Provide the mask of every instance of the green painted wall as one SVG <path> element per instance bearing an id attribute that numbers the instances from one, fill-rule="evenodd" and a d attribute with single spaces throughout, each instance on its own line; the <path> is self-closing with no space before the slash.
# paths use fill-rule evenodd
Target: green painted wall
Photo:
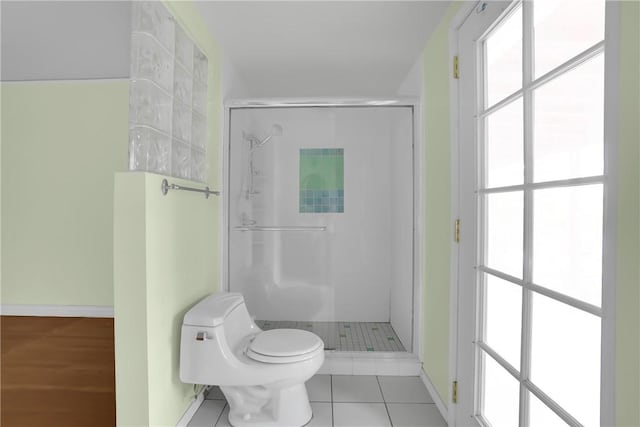
<path id="1" fill-rule="evenodd" d="M 142 173 L 120 173 L 115 176 L 113 208 L 114 216 L 113 231 L 114 263 L 113 268 L 114 282 L 113 289 L 114 293 L 116 394 L 116 417 L 118 426 L 149 426 L 149 378 L 148 365 L 149 361 L 148 340 L 148 325 L 146 237 L 146 176 Z"/>
<path id="2" fill-rule="evenodd" d="M 2 151 L 2 111 L 3 111 L 1 99 L 2 99 L 3 88 L 0 83 L 0 305 L 2 302 L 2 240 L 2 155 L 1 157 Z"/>
<path id="3" fill-rule="evenodd" d="M 451 160 L 449 114 L 450 103 L 449 94 L 449 25 L 460 4 L 452 4 L 429 40 L 423 52 L 424 63 L 423 106 L 423 181 L 424 243 L 423 272 L 424 276 L 422 309 L 423 313 L 423 367 L 444 403 L 448 403 L 449 377 L 449 301 L 450 279 L 450 252 L 452 239 L 451 212 L 451 193 L 450 166 Z"/>
<path id="4" fill-rule="evenodd" d="M 217 221 L 220 210 L 220 200 L 186 192 L 171 192 L 165 197 L 160 190 L 162 176 L 146 173 L 129 172 L 117 174 L 115 179 L 114 274 L 116 356 L 117 426 L 174 426 L 189 405 L 194 395 L 192 385 L 182 384 L 179 379 L 179 353 L 180 329 L 185 312 L 198 300 L 204 296 L 219 289 L 219 272 L 213 259 L 219 245 Z M 171 181 L 183 185 L 194 185 L 190 182 L 171 178 Z"/>
<path id="5" fill-rule="evenodd" d="M 160 192 L 162 176 L 147 173 L 127 172 L 115 176 L 114 276 L 116 347 L 116 401 L 118 426 L 175 426 L 194 397 L 193 386 L 181 383 L 179 379 L 179 354 L 180 330 L 184 313 L 202 297 L 220 289 L 221 199 L 214 196 L 208 199 L 201 195 L 187 192 L 171 192 L 165 197 Z M 208 186 L 215 189 L 220 187 L 221 178 L 220 139 L 221 135 L 220 62 L 219 50 L 192 2 L 164 2 L 176 18 L 209 58 L 207 136 Z M 189 186 L 203 186 L 191 182 L 170 178 L 171 182 Z"/>
<path id="6" fill-rule="evenodd" d="M 617 260 L 616 361 L 616 426 L 640 426 L 640 172 L 640 2 L 625 1 L 621 3 L 621 59 L 618 160 L 618 237 Z"/>
<path id="7" fill-rule="evenodd" d="M 616 339 L 616 426 L 640 426 L 640 310 L 640 120 L 640 2 L 624 1 L 621 5 L 621 58 L 618 163 L 618 219 Z M 424 370 L 431 379 L 444 402 L 448 402 L 448 383 L 449 267 L 450 263 L 449 250 L 451 243 L 450 191 L 449 77 L 448 28 L 457 7 L 453 4 L 428 42 L 424 52 L 424 87 L 423 124 L 425 179 L 424 186 L 425 220 L 425 279 L 423 291 Z"/>
<path id="8" fill-rule="evenodd" d="M 128 81 L 72 81 L 66 82 L 2 83 L 2 196 L 2 304 L 83 305 L 111 306 L 113 302 L 112 281 L 113 173 L 127 168 L 128 100 Z"/>

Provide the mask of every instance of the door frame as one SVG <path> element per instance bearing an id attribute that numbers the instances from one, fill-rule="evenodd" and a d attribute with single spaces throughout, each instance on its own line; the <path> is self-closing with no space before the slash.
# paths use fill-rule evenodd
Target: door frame
<path id="1" fill-rule="evenodd" d="M 616 324 L 616 289 L 618 173 L 617 168 L 618 159 L 617 152 L 619 126 L 618 119 L 620 84 L 620 3 L 614 0 L 607 0 L 605 12 L 605 40 L 604 125 L 604 173 L 605 195 L 603 205 L 603 262 L 602 277 L 603 283 L 602 306 L 601 351 L 601 426 L 615 426 Z M 485 2 L 481 0 L 463 3 L 449 25 L 449 71 L 451 158 L 451 223 L 453 228 L 456 220 L 460 218 L 460 174 L 464 172 L 459 166 L 463 154 L 460 150 L 459 131 L 459 111 L 460 99 L 459 80 L 453 78 L 454 66 L 453 58 L 458 56 L 459 30 L 472 13 L 480 8 Z M 451 247 L 450 281 L 449 374 L 448 421 L 450 426 L 458 425 L 456 407 L 452 400 L 454 381 L 458 381 L 458 326 L 461 316 L 474 316 L 474 313 L 458 313 L 458 299 L 461 295 L 458 276 L 460 244 L 455 242 Z M 472 377 L 470 384 L 475 383 Z"/>
<path id="2" fill-rule="evenodd" d="M 460 164 L 459 118 L 459 100 L 460 92 L 458 79 L 453 77 L 454 73 L 454 58 L 459 56 L 458 46 L 459 36 L 459 31 L 462 26 L 479 5 L 481 1 L 470 1 L 462 5 L 452 20 L 449 26 L 449 59 L 450 123 L 451 147 L 451 214 L 450 223 L 453 231 L 456 222 L 460 217 L 460 175 L 461 171 Z M 458 284 L 459 270 L 459 243 L 454 241 L 450 250 L 450 281 L 449 340 L 449 383 L 447 401 L 449 427 L 458 425 L 457 413 L 453 397 L 453 384 L 458 380 L 458 331 L 459 317 L 458 308 L 459 288 Z"/>

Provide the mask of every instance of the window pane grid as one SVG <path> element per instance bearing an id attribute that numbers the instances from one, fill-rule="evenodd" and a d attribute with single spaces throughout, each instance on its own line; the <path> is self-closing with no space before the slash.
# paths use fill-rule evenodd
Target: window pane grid
<path id="1" fill-rule="evenodd" d="M 521 378 L 519 370 L 508 362 L 497 353 L 493 348 L 483 341 L 479 341 L 477 344 L 481 351 L 482 351 L 488 355 L 510 374 L 515 379 L 521 382 Z"/>
<path id="2" fill-rule="evenodd" d="M 519 401 L 518 392 L 521 387 L 521 383 L 516 373 L 509 369 L 509 365 L 500 358 L 497 354 L 487 347 L 483 348 L 478 345 L 479 352 L 480 376 L 482 380 L 478 382 L 482 393 L 478 394 L 484 397 L 477 408 L 480 408 L 479 415 L 488 421 L 489 425 L 500 426 L 512 426 L 517 424 L 519 416 L 518 399 Z"/>
<path id="3" fill-rule="evenodd" d="M 574 67 L 535 88 L 533 95 L 535 101 L 531 117 L 535 117 L 532 144 L 535 156 L 532 160 L 533 176 L 534 181 L 548 181 L 604 174 L 604 130 L 603 126 L 604 110 L 604 54 L 599 53 L 581 62 Z"/>
<path id="4" fill-rule="evenodd" d="M 533 54 L 536 59 L 535 63 L 536 75 L 540 75 L 545 73 L 567 58 L 571 57 L 593 43 L 604 38 L 604 18 L 605 0 L 536 0 L 531 10 L 531 27 L 535 29 L 535 42 L 533 46 Z"/>
<path id="5" fill-rule="evenodd" d="M 502 358 L 489 346 L 485 343 L 480 341 L 476 343 L 479 353 L 480 364 L 484 367 L 486 358 L 488 356 L 509 374 L 515 380 L 519 382 L 520 386 L 524 392 L 533 394 L 537 398 L 548 408 L 551 410 L 570 426 L 582 427 L 581 423 L 565 410 L 555 401 L 545 393 L 530 380 L 523 379 L 520 373 L 516 368 L 512 366 Z M 489 425 L 484 417 L 482 413 L 477 416 L 485 421 L 485 425 Z M 482 377 L 486 372 L 482 368 Z"/>
<path id="6" fill-rule="evenodd" d="M 480 231 L 484 237 L 480 241 L 484 244 L 480 251 L 479 264 L 488 266 L 493 269 L 518 278 L 523 278 L 522 260 L 524 255 L 523 248 L 523 224 L 522 219 L 524 211 L 524 191 L 518 191 L 483 195 L 480 199 Z"/>
<path id="7" fill-rule="evenodd" d="M 482 334 L 478 341 L 490 349 L 512 367 L 519 366 L 520 360 L 521 304 L 522 287 L 516 283 L 501 279 L 499 276 L 481 273 L 479 280 L 480 285 L 479 300 L 479 323 Z M 518 372 L 513 367 L 516 377 Z"/>
<path id="8" fill-rule="evenodd" d="M 570 426 L 580 427 L 583 425 L 578 421 L 555 401 L 545 393 L 530 380 L 522 378 L 521 374 L 516 368 L 512 366 L 506 361 L 493 349 L 486 343 L 480 341 L 476 343 L 479 353 L 480 364 L 482 365 L 482 376 L 486 375 L 486 370 L 484 369 L 486 357 L 488 356 L 510 375 L 514 380 L 518 381 L 523 392 L 532 394 Z M 486 420 L 481 412 L 478 416 L 482 418 L 486 424 Z M 484 401 L 481 407 L 484 406 Z"/>
<path id="9" fill-rule="evenodd" d="M 501 279 L 522 287 L 533 292 L 533 295 L 537 294 L 542 295 L 554 300 L 571 306 L 575 308 L 602 318 L 602 308 L 566 295 L 531 282 L 526 282 L 523 280 L 518 278 L 493 269 L 485 265 L 480 265 L 476 267 L 478 271 Z M 478 282 L 480 285 L 480 278 Z"/>
<path id="10" fill-rule="evenodd" d="M 604 40 L 602 40 L 582 52 L 541 76 L 524 82 L 522 87 L 500 100 L 488 106 L 484 106 L 478 113 L 478 117 L 484 117 L 502 108 L 517 99 L 523 96 L 523 92 L 532 91 L 561 76 L 569 72 L 583 63 L 604 52 Z"/>
<path id="11" fill-rule="evenodd" d="M 483 38 L 482 46 L 484 77 L 484 93 L 482 105 L 486 106 L 494 103 L 500 99 L 504 99 L 506 94 L 513 93 L 513 89 L 520 89 L 522 85 L 522 77 L 517 75 L 522 72 L 520 62 L 523 54 L 522 49 L 522 43 L 519 39 L 522 35 L 522 3 L 516 3 L 502 20 L 490 31 L 489 35 Z"/>
<path id="12" fill-rule="evenodd" d="M 476 191 L 481 194 L 488 194 L 506 192 L 511 192 L 527 190 L 536 190 L 550 188 L 560 188 L 593 184 L 603 184 L 605 180 L 605 175 L 597 175 L 595 176 L 559 180 L 527 183 L 520 185 L 516 185 L 501 187 L 496 187 L 480 188 Z"/>
<path id="13" fill-rule="evenodd" d="M 538 398 L 543 403 L 550 409 L 554 412 L 568 424 L 571 426 L 582 427 L 582 424 L 567 412 L 556 402 L 547 395 L 539 388 L 532 382 L 527 380 L 522 383 L 523 388 L 530 392 Z"/>
<path id="14" fill-rule="evenodd" d="M 532 382 L 531 380 L 523 379 L 520 372 L 506 361 L 493 349 L 486 343 L 480 341 L 476 343 L 479 353 L 480 364 L 484 367 L 487 355 L 510 375 L 514 380 L 518 381 L 523 392 L 532 394 L 570 426 L 581 426 L 583 425 L 564 409 L 555 401 Z M 478 414 L 478 416 L 484 419 L 483 414 Z M 486 373 L 483 368 L 482 376 Z"/>
<path id="15" fill-rule="evenodd" d="M 525 188 L 524 193 L 524 237 L 523 278 L 526 284 L 532 281 L 532 247 L 531 240 L 533 220 L 532 215 L 533 192 L 528 185 L 533 182 L 533 155 L 532 138 L 533 118 L 532 114 L 533 108 L 533 90 L 529 87 L 533 80 L 534 60 L 531 54 L 533 47 L 532 11 L 533 3 L 525 0 L 523 18 L 523 97 L 524 103 L 523 107 L 524 179 Z M 523 285 L 522 308 L 520 387 L 519 403 L 520 401 L 519 426 L 529 427 L 529 397 L 524 382 L 530 377 L 531 361 L 531 331 L 532 309 L 532 293 L 527 287 Z"/>
<path id="16" fill-rule="evenodd" d="M 483 120 L 479 120 L 479 128 L 482 157 L 485 161 L 481 162 L 480 187 L 477 193 L 488 194 L 524 191 L 525 203 L 524 209 L 525 214 L 532 209 L 532 199 L 532 190 L 544 188 L 557 188 L 595 183 L 604 183 L 604 175 L 542 182 L 534 182 L 532 174 L 533 167 L 532 142 L 532 111 L 533 107 L 532 92 L 537 88 L 563 75 L 588 60 L 604 51 L 604 41 L 600 41 L 594 45 L 537 79 L 533 80 L 533 61 L 531 55 L 532 49 L 528 50 L 529 54 L 523 55 L 524 69 L 523 77 L 524 87 L 503 99 L 481 113 L 478 117 L 486 117 L 518 101 L 521 97 L 525 99 L 524 115 L 525 131 L 524 129 L 525 161 L 524 184 L 504 187 L 488 187 L 484 185 L 486 180 L 486 127 Z M 486 203 L 483 203 L 480 212 L 485 214 L 481 222 L 481 233 L 486 236 Z M 525 11 L 524 20 L 531 20 L 531 10 L 526 11 L 531 7 L 533 2 L 523 2 Z M 532 43 L 532 36 L 527 37 L 526 27 L 531 31 L 533 25 L 525 25 L 524 44 Z M 486 266 L 486 245 L 480 255 L 481 265 Z M 490 32 L 481 43 L 486 46 L 486 39 L 494 33 Z M 530 235 L 525 240 L 526 244 L 531 242 L 531 233 L 524 233 Z M 486 78 L 483 96 L 486 100 Z M 532 229 L 532 224 L 525 224 L 525 230 L 527 226 Z M 501 103 L 505 103 L 498 108 L 494 107 Z M 527 259 L 532 257 L 525 255 L 525 264 Z M 524 282 L 533 284 L 531 279 Z M 532 248 L 528 248 L 528 253 L 532 253 Z M 544 287 L 539 285 L 534 285 L 540 288 Z M 595 310 L 587 310 L 591 313 Z"/>
<path id="17" fill-rule="evenodd" d="M 605 173 L 591 176 L 534 182 L 534 91 L 539 88 L 564 76 L 583 64 L 604 52 L 604 40 L 599 41 L 561 64 L 544 70 L 544 74 L 536 76 L 534 62 L 535 49 L 533 27 L 535 1 L 518 3 L 504 19 L 508 19 L 516 14 L 512 10 L 517 10 L 522 18 L 522 87 L 497 101 L 488 94 L 487 40 L 495 33 L 495 28 L 480 40 L 484 74 L 478 113 L 476 117 L 479 140 L 479 174 L 477 191 L 479 203 L 479 231 L 483 244 L 479 247 L 478 284 L 481 297 L 479 339 L 476 343 L 479 358 L 488 355 L 520 383 L 519 414 L 519 426 L 528 427 L 530 422 L 529 395 L 534 396 L 567 424 L 574 426 L 582 425 L 572 415 L 531 382 L 532 333 L 533 321 L 532 316 L 534 295 L 541 295 L 568 306 L 602 318 L 602 308 L 533 282 L 534 195 L 536 190 L 562 188 L 597 184 L 604 185 Z M 486 315 L 483 311 L 486 300 L 487 284 L 484 274 L 493 276 L 520 286 L 522 290 L 522 325 L 520 369 L 514 367 L 486 342 Z M 487 205 L 487 196 L 498 193 L 518 193 L 523 195 L 522 238 L 522 276 L 515 276 L 487 266 L 487 255 L 489 235 Z M 492 116 L 519 101 L 523 101 L 523 159 L 524 167 L 522 184 L 499 186 L 490 186 L 487 163 L 488 156 L 487 121 Z M 484 372 L 479 370 L 478 388 L 483 391 Z M 487 420 L 483 413 L 478 413 L 478 420 Z M 483 411 L 484 405 L 480 398 L 478 407 Z M 496 28 L 500 28 L 505 22 L 501 22 Z"/>

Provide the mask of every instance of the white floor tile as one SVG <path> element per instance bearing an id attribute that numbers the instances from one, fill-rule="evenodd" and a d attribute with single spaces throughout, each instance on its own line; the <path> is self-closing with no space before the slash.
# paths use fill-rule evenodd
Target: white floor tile
<path id="1" fill-rule="evenodd" d="M 330 375 L 315 375 L 310 379 L 306 382 L 306 386 L 310 402 L 331 402 L 331 379 Z"/>
<path id="2" fill-rule="evenodd" d="M 314 415 L 307 427 L 329 427 L 358 426 L 367 427 L 390 426 L 389 416 L 394 427 L 438 427 L 447 426 L 419 377 L 389 377 L 334 375 L 316 375 L 306 383 Z M 190 422 L 189 427 L 230 427 L 228 420 L 229 408 L 219 388 L 213 388 Z M 384 400 L 388 403 L 385 408 Z M 331 402 L 333 397 L 333 407 Z"/>
<path id="3" fill-rule="evenodd" d="M 364 427 L 389 427 L 391 426 L 387 412 L 384 403 L 333 403 L 334 427 L 353 427 L 357 426 Z"/>
<path id="4" fill-rule="evenodd" d="M 188 427 L 211 427 L 215 426 L 217 421 L 225 406 L 226 402 L 222 400 L 204 400 L 200 407 L 196 412 L 191 420 L 188 424 Z"/>
<path id="5" fill-rule="evenodd" d="M 225 396 L 224 395 L 218 386 L 213 386 L 209 391 L 207 395 L 206 394 L 206 399 L 213 400 L 225 400 Z"/>
<path id="6" fill-rule="evenodd" d="M 306 427 L 333 427 L 332 412 L 332 407 L 330 402 L 312 402 L 311 405 L 313 413 L 313 417 L 309 423 L 304 426 Z"/>
<path id="7" fill-rule="evenodd" d="M 378 378 L 385 403 L 433 403 L 433 400 L 419 377 L 395 376 L 380 376 Z"/>
<path id="8" fill-rule="evenodd" d="M 385 376 L 418 376 L 421 368 L 420 363 L 416 360 L 407 359 L 405 360 L 398 360 L 379 358 L 375 360 L 376 366 L 375 370 L 376 375 Z"/>
<path id="9" fill-rule="evenodd" d="M 390 417 L 394 427 L 445 427 L 448 425 L 441 415 L 435 404 L 400 404 L 388 403 L 387 405 Z"/>
<path id="10" fill-rule="evenodd" d="M 229 412 L 229 408 L 228 404 L 227 404 L 224 409 L 224 410 L 220 416 L 217 423 L 216 422 L 215 427 L 232 427 L 228 420 Z"/>
<path id="11" fill-rule="evenodd" d="M 375 376 L 347 376 L 333 375 L 332 380 L 333 402 L 383 402 L 383 398 Z"/>
<path id="12" fill-rule="evenodd" d="M 312 402 L 311 405 L 313 413 L 313 416 L 311 420 L 305 427 L 332 427 L 332 408 L 330 402 Z M 219 418 L 215 427 L 232 427 L 228 420 L 229 410 L 229 406 L 227 405 Z"/>

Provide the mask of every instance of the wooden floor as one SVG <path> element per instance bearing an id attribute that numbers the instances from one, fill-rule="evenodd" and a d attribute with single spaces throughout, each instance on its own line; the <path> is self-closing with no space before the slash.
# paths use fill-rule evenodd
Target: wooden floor
<path id="1" fill-rule="evenodd" d="M 58 427 L 90 427 L 115 426 L 115 380 L 113 319 L 1 316 L 1 367 L 0 426 L 5 427 Z"/>

